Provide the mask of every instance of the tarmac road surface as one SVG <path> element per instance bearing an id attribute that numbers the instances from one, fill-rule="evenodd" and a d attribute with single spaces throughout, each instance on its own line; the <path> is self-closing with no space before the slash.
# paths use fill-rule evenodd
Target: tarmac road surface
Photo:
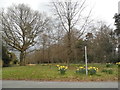
<path id="1" fill-rule="evenodd" d="M 13 80 L 2 80 L 2 88 L 118 88 L 118 82 L 55 82 L 49 81 L 51 82 L 43 81 L 45 82 L 35 81 L 25 81 L 21 80 L 23 81 Z"/>

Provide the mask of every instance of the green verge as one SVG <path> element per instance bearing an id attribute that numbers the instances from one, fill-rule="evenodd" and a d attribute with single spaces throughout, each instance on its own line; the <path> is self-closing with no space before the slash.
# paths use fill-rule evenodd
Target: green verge
<path id="1" fill-rule="evenodd" d="M 47 81 L 118 81 L 118 67 L 117 65 L 113 65 L 113 66 L 109 68 L 113 70 L 113 73 L 111 74 L 109 74 L 101 71 L 104 69 L 107 69 L 106 64 L 100 64 L 96 63 L 98 64 L 88 64 L 88 66 L 94 66 L 98 68 L 99 68 L 99 69 L 96 75 L 90 75 L 86 76 L 85 74 L 76 74 L 75 72 L 77 67 L 79 66 L 83 66 L 83 64 L 70 64 L 70 65 L 67 70 L 65 75 L 61 75 L 57 69 L 56 65 L 58 64 L 47 65 L 49 64 L 41 64 L 33 66 L 20 66 L 8 67 L 2 68 L 2 79 L 5 80 L 30 80 Z M 64 64 L 59 64 L 62 65 Z"/>

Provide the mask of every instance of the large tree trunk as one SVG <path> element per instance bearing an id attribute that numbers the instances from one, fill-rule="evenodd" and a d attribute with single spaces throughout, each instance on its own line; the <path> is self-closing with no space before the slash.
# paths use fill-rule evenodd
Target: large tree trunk
<path id="1" fill-rule="evenodd" d="M 118 45 L 118 62 L 120 58 L 120 45 Z M 119 41 L 120 43 L 120 40 Z"/>
<path id="2" fill-rule="evenodd" d="M 42 57 L 41 63 L 45 62 L 45 49 L 43 44 L 43 46 Z"/>
<path id="3" fill-rule="evenodd" d="M 25 52 L 23 51 L 21 51 L 20 56 L 20 66 L 25 66 Z"/>
<path id="4" fill-rule="evenodd" d="M 50 46 L 48 49 L 48 64 L 49 64 L 51 60 L 50 59 Z"/>
<path id="5" fill-rule="evenodd" d="M 71 42 L 71 33 L 68 33 L 68 39 L 67 52 L 67 62 L 68 66 L 71 60 L 72 55 Z"/>

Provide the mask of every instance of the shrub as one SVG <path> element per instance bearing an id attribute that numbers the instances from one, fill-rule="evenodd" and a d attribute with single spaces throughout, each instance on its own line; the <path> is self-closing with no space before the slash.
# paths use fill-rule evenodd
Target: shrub
<path id="1" fill-rule="evenodd" d="M 60 73 L 61 74 L 65 74 L 65 73 L 68 68 L 67 66 L 63 66 L 57 65 L 58 69 L 58 70 Z"/>
<path id="2" fill-rule="evenodd" d="M 102 72 L 104 72 L 108 74 L 113 74 L 113 70 L 111 69 L 103 69 Z"/>
<path id="3" fill-rule="evenodd" d="M 8 51 L 6 47 L 2 45 L 2 57 L 3 63 L 3 67 L 6 67 L 10 66 L 10 62 L 12 61 L 11 57 L 11 53 Z"/>

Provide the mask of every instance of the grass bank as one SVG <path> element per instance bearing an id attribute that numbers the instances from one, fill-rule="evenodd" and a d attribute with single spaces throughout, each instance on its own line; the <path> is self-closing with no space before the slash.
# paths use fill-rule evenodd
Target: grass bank
<path id="1" fill-rule="evenodd" d="M 47 81 L 118 81 L 118 66 L 116 65 L 114 65 L 110 67 L 106 67 L 106 65 L 104 64 L 88 64 L 88 66 L 94 66 L 98 68 L 98 71 L 96 75 L 90 75 L 86 76 L 85 74 L 76 74 L 75 72 L 77 67 L 82 66 L 84 65 L 80 64 L 71 64 L 68 68 L 68 70 L 67 70 L 65 75 L 61 75 L 57 69 L 56 65 L 58 64 L 40 64 L 38 65 L 24 66 L 20 66 L 8 67 L 2 68 L 2 79 L 5 80 L 30 80 Z M 113 73 L 112 74 L 108 74 L 104 72 L 101 71 L 104 69 L 106 69 L 109 68 L 113 70 Z M 61 65 L 63 65 L 62 63 Z"/>

